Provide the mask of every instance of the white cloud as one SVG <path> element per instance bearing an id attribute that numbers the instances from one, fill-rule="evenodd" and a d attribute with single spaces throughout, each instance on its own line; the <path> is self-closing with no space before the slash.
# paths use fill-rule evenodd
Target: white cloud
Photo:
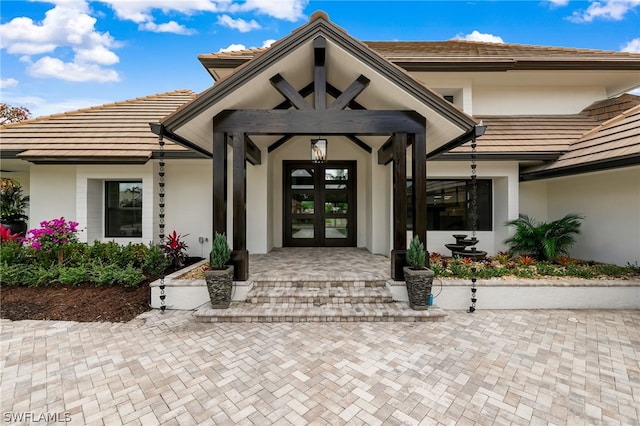
<path id="1" fill-rule="evenodd" d="M 236 51 L 251 49 L 257 49 L 257 47 L 251 47 L 247 48 L 244 44 L 232 44 L 225 48 L 221 48 L 217 53 L 222 53 Z M 263 42 L 261 48 L 267 48 L 271 46 L 276 40 L 272 39 L 268 39 Z"/>
<path id="2" fill-rule="evenodd" d="M 245 45 L 241 44 L 232 44 L 225 48 L 221 48 L 218 52 L 218 53 L 222 53 L 236 51 L 245 50 L 247 49 Z"/>
<path id="3" fill-rule="evenodd" d="M 626 43 L 621 50 L 621 51 L 625 52 L 634 53 L 640 53 L 640 38 L 636 38 Z"/>
<path id="4" fill-rule="evenodd" d="M 605 0 L 601 1 L 592 1 L 589 6 L 585 11 L 575 11 L 572 16 L 567 19 L 573 22 L 591 22 L 596 19 L 622 20 L 627 13 L 640 6 L 640 0 Z"/>
<path id="5" fill-rule="evenodd" d="M 6 79 L 0 79 L 0 89 L 6 89 L 4 88 L 14 87 L 18 85 L 19 84 L 18 80 L 17 80 L 13 78 L 8 78 Z"/>
<path id="6" fill-rule="evenodd" d="M 636 96 L 640 96 L 640 87 L 638 88 L 637 88 L 631 91 L 627 92 L 628 93 Z"/>
<path id="7" fill-rule="evenodd" d="M 157 24 L 153 22 L 147 22 L 140 24 L 139 28 L 153 32 L 160 33 L 172 33 L 186 35 L 194 34 L 195 31 L 184 26 L 174 21 L 172 21 L 162 24 Z"/>
<path id="8" fill-rule="evenodd" d="M 93 63 L 69 62 L 64 62 L 57 58 L 46 56 L 39 59 L 28 67 L 29 74 L 35 77 L 50 78 L 54 78 L 76 82 L 87 82 L 91 81 L 104 82 L 116 82 L 120 80 L 118 73 L 112 69 L 105 68 Z"/>
<path id="9" fill-rule="evenodd" d="M 107 32 L 98 32 L 95 28 L 96 18 L 89 15 L 89 8 L 86 0 L 57 0 L 57 4 L 46 12 L 43 20 L 38 23 L 27 17 L 17 17 L 5 24 L 0 25 L 0 48 L 6 48 L 9 54 L 22 55 L 20 61 L 29 64 L 29 74 L 40 77 L 49 77 L 74 81 L 117 81 L 119 77 L 117 71 L 102 66 L 118 63 L 119 59 L 113 50 L 121 45 Z M 52 56 L 58 48 L 73 50 L 74 56 L 71 62 L 65 62 Z M 52 54 L 33 61 L 31 57 L 45 53 Z"/>
<path id="10" fill-rule="evenodd" d="M 308 3 L 308 0 L 247 0 L 240 4 L 234 4 L 229 7 L 229 11 L 255 11 L 278 19 L 282 19 L 294 22 L 304 17 L 304 9 Z"/>
<path id="11" fill-rule="evenodd" d="M 475 30 L 470 33 L 465 35 L 461 34 L 456 35 L 453 39 L 456 40 L 460 40 L 475 41 L 495 43 L 505 43 L 501 37 L 492 34 L 484 33 L 480 33 L 479 31 Z"/>
<path id="12" fill-rule="evenodd" d="M 153 12 L 158 10 L 165 14 L 175 12 L 188 16 L 203 12 L 210 13 L 254 12 L 280 19 L 295 21 L 304 17 L 303 11 L 309 0 L 248 0 L 236 3 L 230 0 L 97 0 L 110 6 L 115 12 L 118 18 L 132 21 L 139 24 L 139 29 L 157 32 L 170 32 L 180 34 L 191 34 L 195 32 L 174 21 L 163 24 L 156 24 Z M 248 22 L 240 18 L 233 19 L 228 15 L 219 16 L 219 24 L 245 32 L 260 28 L 259 23 L 254 20 Z"/>
<path id="13" fill-rule="evenodd" d="M 547 0 L 551 5 L 557 7 L 566 6 L 569 2 L 569 0 Z"/>
<path id="14" fill-rule="evenodd" d="M 259 29 L 261 28 L 260 24 L 256 20 L 252 20 L 248 22 L 240 18 L 234 19 L 229 16 L 225 14 L 218 17 L 218 24 L 233 29 L 235 29 L 243 33 L 245 33 L 255 29 Z"/>

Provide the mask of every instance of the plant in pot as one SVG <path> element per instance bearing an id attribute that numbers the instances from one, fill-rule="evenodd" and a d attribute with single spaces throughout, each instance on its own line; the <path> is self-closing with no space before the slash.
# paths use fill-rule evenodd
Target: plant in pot
<path id="1" fill-rule="evenodd" d="M 229 307 L 231 300 L 233 281 L 233 266 L 227 264 L 231 256 L 231 251 L 228 245 L 225 234 L 216 233 L 213 242 L 212 249 L 210 255 L 210 265 L 209 269 L 205 271 L 205 278 L 211 303 L 213 309 L 224 309 Z"/>
<path id="2" fill-rule="evenodd" d="M 407 255 L 407 261 L 409 266 L 403 268 L 408 295 L 410 307 L 415 310 L 424 310 L 428 309 L 429 299 L 431 292 L 434 273 L 433 271 L 425 267 L 426 257 L 426 251 L 422 243 L 416 235 L 412 240 Z"/>
<path id="3" fill-rule="evenodd" d="M 26 234 L 28 217 L 25 213 L 28 206 L 30 197 L 24 194 L 22 186 L 17 180 L 10 178 L 0 178 L 0 223 L 14 234 L 18 234 L 24 237 Z"/>

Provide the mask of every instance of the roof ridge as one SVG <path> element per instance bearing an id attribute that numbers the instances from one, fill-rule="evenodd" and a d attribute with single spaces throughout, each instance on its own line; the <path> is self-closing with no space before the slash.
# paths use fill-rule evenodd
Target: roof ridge
<path id="1" fill-rule="evenodd" d="M 594 128 L 586 132 L 577 140 L 572 143 L 576 143 L 586 138 L 590 137 L 599 132 L 603 129 L 610 126 L 615 123 L 623 120 L 629 116 L 640 112 L 640 104 L 639 104 L 624 111 L 618 115 L 600 124 Z"/>
<path id="2" fill-rule="evenodd" d="M 9 123 L 0 125 L 0 129 L 16 128 L 25 125 L 48 120 L 80 114 L 92 111 L 120 106 L 158 98 L 180 94 L 187 94 L 195 96 L 195 92 L 189 89 L 178 89 L 172 91 L 153 94 L 145 96 L 133 98 L 121 101 L 117 101 L 109 103 L 87 107 L 71 111 L 67 111 L 33 118 L 14 123 Z"/>

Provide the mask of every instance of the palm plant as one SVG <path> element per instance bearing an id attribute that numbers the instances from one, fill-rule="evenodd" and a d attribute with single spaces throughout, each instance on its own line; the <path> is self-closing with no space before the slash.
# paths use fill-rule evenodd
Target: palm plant
<path id="1" fill-rule="evenodd" d="M 518 219 L 506 222 L 506 226 L 515 226 L 515 234 L 503 242 L 510 245 L 509 251 L 512 256 L 517 255 L 530 255 L 539 260 L 554 261 L 559 255 L 568 255 L 568 250 L 575 242 L 575 236 L 580 233 L 581 222 L 585 217 L 575 214 L 568 214 L 562 218 L 551 222 L 546 222 L 538 223 L 532 218 L 524 214 L 520 214 Z"/>

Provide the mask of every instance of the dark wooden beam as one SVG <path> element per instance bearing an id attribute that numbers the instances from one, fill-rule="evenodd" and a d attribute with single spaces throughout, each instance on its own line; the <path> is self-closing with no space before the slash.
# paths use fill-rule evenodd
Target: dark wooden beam
<path id="1" fill-rule="evenodd" d="M 406 163 L 407 133 L 395 133 L 393 136 L 393 249 L 391 255 L 391 274 L 393 279 L 400 281 L 404 280 L 403 268 L 406 263 L 407 220 L 407 203 Z"/>
<path id="2" fill-rule="evenodd" d="M 346 138 L 352 141 L 353 142 L 362 149 L 369 153 L 373 152 L 372 151 L 372 148 L 366 143 L 354 135 L 346 135 Z"/>
<path id="3" fill-rule="evenodd" d="M 269 144 L 268 151 L 269 153 L 273 151 L 285 143 L 293 137 L 295 135 L 289 134 L 280 138 L 276 141 L 270 145 Z"/>
<path id="4" fill-rule="evenodd" d="M 213 226 L 214 232 L 222 233 L 226 235 L 227 231 L 227 151 L 226 134 L 217 131 L 214 127 L 213 140 Z"/>
<path id="5" fill-rule="evenodd" d="M 308 84 L 297 92 L 300 94 L 303 98 L 305 98 L 312 93 L 313 93 L 314 88 L 314 84 L 313 82 Z M 292 107 L 293 106 L 291 102 L 287 99 L 274 107 L 273 109 L 288 109 Z"/>
<path id="6" fill-rule="evenodd" d="M 349 134 L 372 135 L 390 134 L 396 132 L 419 133 L 424 127 L 426 122 L 424 117 L 414 111 L 384 110 L 348 110 L 334 111 L 324 110 L 320 111 L 282 110 L 226 110 L 221 112 L 213 119 L 218 130 L 230 133 L 241 131 L 252 134 L 256 134 L 339 135 Z"/>
<path id="7" fill-rule="evenodd" d="M 295 107 L 300 110 L 311 110 L 313 109 L 305 99 L 293 87 L 282 75 L 278 73 L 270 79 L 271 84 L 275 87 L 278 92 L 282 95 Z"/>
<path id="8" fill-rule="evenodd" d="M 246 248 L 246 145 L 245 134 L 241 132 L 235 132 L 232 134 L 233 142 L 233 246 L 232 259 L 234 266 L 234 280 L 239 281 L 246 281 L 248 277 L 248 254 Z"/>
<path id="9" fill-rule="evenodd" d="M 248 135 L 245 135 L 246 151 L 246 160 L 250 162 L 253 165 L 257 165 L 261 164 L 261 151 L 255 144 Z"/>
<path id="10" fill-rule="evenodd" d="M 378 165 L 386 165 L 392 161 L 393 161 L 393 135 L 378 149 Z"/>
<path id="11" fill-rule="evenodd" d="M 325 63 L 326 49 L 326 38 L 319 36 L 313 40 L 314 54 L 314 87 L 315 109 L 318 110 L 322 110 L 326 109 L 326 67 Z"/>
<path id="12" fill-rule="evenodd" d="M 412 176 L 413 180 L 412 187 L 412 199 L 413 203 L 412 207 L 413 217 L 413 235 L 418 237 L 426 248 L 427 222 L 427 193 L 426 182 L 427 178 L 426 167 L 426 128 L 424 132 L 411 135 L 412 142 Z"/>
<path id="13" fill-rule="evenodd" d="M 342 91 L 341 91 L 334 86 L 329 83 L 327 83 L 327 92 L 328 94 L 336 99 L 339 98 L 342 93 Z M 348 107 L 353 110 L 364 110 L 368 109 L 366 108 L 354 100 L 353 99 L 350 103 L 349 101 Z"/>
<path id="14" fill-rule="evenodd" d="M 343 93 L 339 95 L 337 99 L 327 108 L 330 110 L 341 110 L 345 108 L 367 87 L 370 82 L 368 78 L 361 74 Z"/>

